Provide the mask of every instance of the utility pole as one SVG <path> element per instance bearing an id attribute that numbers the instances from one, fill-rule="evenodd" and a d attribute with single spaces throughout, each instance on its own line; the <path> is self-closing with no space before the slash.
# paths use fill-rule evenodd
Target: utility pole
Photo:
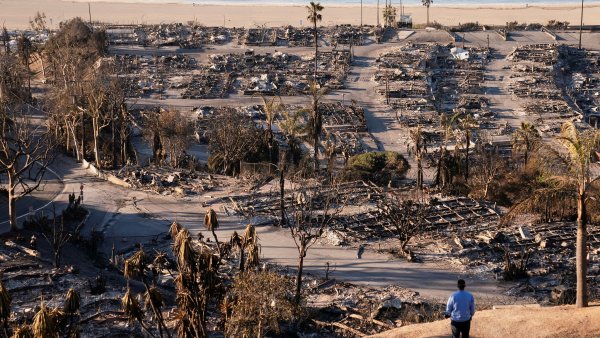
<path id="1" fill-rule="evenodd" d="M 379 15 L 380 14 L 379 9 L 379 0 L 377 2 L 377 24 L 378 28 L 380 26 Z"/>
<path id="2" fill-rule="evenodd" d="M 582 48 L 582 30 L 583 22 L 584 4 L 584 0 L 582 0 L 581 9 L 581 19 L 580 23 L 579 40 L 579 50 L 583 49 Z"/>
<path id="3" fill-rule="evenodd" d="M 89 21 L 91 27 L 92 24 L 91 8 L 91 5 L 88 1 L 88 5 Z"/>
<path id="4" fill-rule="evenodd" d="M 362 30 L 363 24 L 363 0 L 361 0 L 360 17 L 360 26 Z"/>

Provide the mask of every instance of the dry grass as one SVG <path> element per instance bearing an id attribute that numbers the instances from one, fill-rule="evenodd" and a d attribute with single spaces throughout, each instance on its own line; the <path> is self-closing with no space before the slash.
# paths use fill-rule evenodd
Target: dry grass
<path id="1" fill-rule="evenodd" d="M 530 308 L 517 305 L 502 309 L 481 311 L 475 314 L 471 327 L 471 337 L 477 338 L 510 336 L 511 337 L 551 337 L 555 338 L 564 337 L 600 337 L 600 303 L 585 309 L 578 309 L 573 306 L 568 306 L 541 308 Z M 422 337 L 450 337 L 450 323 L 448 319 L 435 322 L 408 326 L 393 330 L 373 336 L 380 338 L 409 337 L 413 338 Z"/>

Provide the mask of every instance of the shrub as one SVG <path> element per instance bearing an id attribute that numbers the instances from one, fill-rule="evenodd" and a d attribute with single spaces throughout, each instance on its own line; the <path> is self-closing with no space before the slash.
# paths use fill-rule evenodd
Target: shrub
<path id="1" fill-rule="evenodd" d="M 251 271 L 240 274 L 236 277 L 229 295 L 224 301 L 222 309 L 227 319 L 225 329 L 226 337 L 262 337 L 272 334 L 276 335 L 281 333 L 281 326 L 282 322 L 294 320 L 297 310 L 293 302 L 290 290 L 293 290 L 293 284 L 291 280 L 274 272 L 264 271 L 256 272 Z"/>
<path id="2" fill-rule="evenodd" d="M 410 167 L 405 158 L 400 154 L 396 152 L 370 152 L 357 155 L 350 158 L 346 167 L 343 173 L 344 180 L 349 181 L 359 180 L 370 181 L 380 186 L 390 184 L 397 185 L 400 180 L 404 179 L 407 172 Z"/>

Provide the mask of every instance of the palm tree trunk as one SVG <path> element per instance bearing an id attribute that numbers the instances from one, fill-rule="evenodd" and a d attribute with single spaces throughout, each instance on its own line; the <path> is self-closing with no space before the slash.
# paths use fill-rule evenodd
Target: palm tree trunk
<path id="1" fill-rule="evenodd" d="M 583 190 L 581 187 L 578 197 L 578 215 L 577 222 L 576 257 L 576 273 L 577 283 L 576 306 L 580 308 L 588 306 L 587 273 L 587 225 L 585 205 L 585 190 L 583 186 Z"/>
<path id="2" fill-rule="evenodd" d="M 318 37 L 317 24 L 315 19 L 314 24 L 314 29 L 315 49 L 315 63 L 314 76 L 315 86 L 317 81 L 318 63 Z"/>
<path id="3" fill-rule="evenodd" d="M 244 246 L 240 245 L 239 249 L 240 251 L 240 255 L 239 268 L 240 272 L 243 272 L 244 270 L 245 261 L 244 254 Z"/>

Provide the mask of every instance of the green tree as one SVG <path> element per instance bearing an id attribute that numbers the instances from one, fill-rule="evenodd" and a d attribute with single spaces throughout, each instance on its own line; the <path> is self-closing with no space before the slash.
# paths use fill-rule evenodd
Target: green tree
<path id="1" fill-rule="evenodd" d="M 536 190 L 527 198 L 514 205 L 507 215 L 508 220 L 515 214 L 538 211 L 540 202 L 549 201 L 553 204 L 575 202 L 577 211 L 576 226 L 577 230 L 576 245 L 576 264 L 577 292 L 576 301 L 577 307 L 588 307 L 588 292 L 586 276 L 587 272 L 587 231 L 589 204 L 598 199 L 597 192 L 593 187 L 600 179 L 600 177 L 592 177 L 590 166 L 593 153 L 600 146 L 600 132 L 596 130 L 579 131 L 573 122 L 567 122 L 562 125 L 561 132 L 557 140 L 564 148 L 564 152 L 556 152 L 561 162 L 567 170 L 563 173 L 556 174 L 546 179 L 548 183 L 543 187 Z M 546 162 L 551 163 L 552 159 L 547 157 Z M 553 173 L 558 169 L 552 168 Z"/>
<path id="2" fill-rule="evenodd" d="M 590 170 L 590 166 L 592 153 L 598 146 L 600 139 L 600 133 L 596 130 L 591 130 L 583 132 L 578 131 L 574 123 L 568 122 L 563 124 L 560 135 L 558 139 L 565 147 L 569 151 L 566 160 L 570 173 L 569 177 L 576 184 L 577 190 L 577 218 L 576 222 L 577 228 L 576 257 L 577 292 L 576 303 L 577 307 L 588 307 L 587 270 L 587 239 L 588 235 L 587 230 L 587 212 L 586 208 L 589 197 L 589 191 L 594 181 L 600 179 L 600 176 L 592 179 Z"/>

